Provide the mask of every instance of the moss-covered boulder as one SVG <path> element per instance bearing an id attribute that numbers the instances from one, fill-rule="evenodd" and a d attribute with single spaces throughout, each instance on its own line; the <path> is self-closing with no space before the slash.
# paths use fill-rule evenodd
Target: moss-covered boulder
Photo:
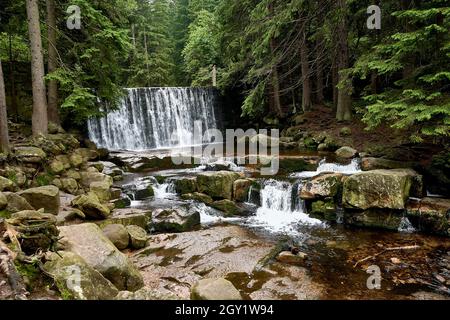
<path id="1" fill-rule="evenodd" d="M 335 152 L 337 156 L 338 157 L 344 159 L 350 159 L 356 157 L 358 153 L 357 150 L 347 146 L 345 146 L 340 148 Z"/>
<path id="2" fill-rule="evenodd" d="M 113 183 L 113 179 L 109 176 L 98 172 L 94 172 L 84 171 L 82 172 L 81 173 L 81 184 L 85 187 L 90 187 L 91 183 L 94 182 L 103 182 L 110 185 L 108 186 L 111 187 Z"/>
<path id="3" fill-rule="evenodd" d="M 217 201 L 216 201 L 211 204 L 212 207 L 225 213 L 225 216 L 229 217 L 232 216 L 236 216 L 243 215 L 245 211 L 241 208 L 234 202 L 230 200 L 226 199 L 223 200 Z"/>
<path id="4" fill-rule="evenodd" d="M 120 224 L 124 226 L 135 225 L 139 226 L 144 229 L 148 230 L 152 215 L 152 211 L 129 208 L 126 209 L 115 209 L 111 215 L 108 219 L 96 222 L 99 226 L 104 227 L 111 224 Z"/>
<path id="5" fill-rule="evenodd" d="M 396 210 L 382 209 L 372 208 L 374 209 L 369 209 L 362 212 L 346 212 L 344 216 L 345 222 L 347 224 L 360 227 L 382 229 L 394 231 L 398 231 L 401 225 L 402 220 L 403 216 L 403 211 Z"/>
<path id="6" fill-rule="evenodd" d="M 62 164 L 64 168 L 64 170 L 69 170 L 71 167 L 71 163 L 69 157 L 70 156 L 63 154 L 65 155 L 59 155 L 55 157 L 55 161 L 56 160 Z"/>
<path id="7" fill-rule="evenodd" d="M 130 244 L 133 249 L 141 249 L 145 247 L 147 242 L 147 232 L 142 227 L 134 225 L 131 225 L 126 227 L 126 229 L 128 233 L 130 241 Z"/>
<path id="8" fill-rule="evenodd" d="M 312 179 L 304 184 L 300 190 L 300 198 L 306 200 L 317 199 L 321 198 L 334 197 L 338 194 L 342 186 L 342 179 L 343 175 L 339 173 L 326 173 Z"/>
<path id="9" fill-rule="evenodd" d="M 61 180 L 60 178 L 61 184 L 61 189 L 66 192 L 73 195 L 76 195 L 79 189 L 79 186 L 76 180 L 72 178 L 62 178 Z"/>
<path id="10" fill-rule="evenodd" d="M 355 174 L 345 179 L 343 189 L 343 203 L 346 208 L 356 208 L 364 210 L 371 208 L 404 209 L 406 202 L 410 195 L 414 181 L 413 170 L 374 170 Z"/>
<path id="11" fill-rule="evenodd" d="M 116 297 L 119 292 L 115 286 L 100 273 L 85 262 L 83 258 L 76 254 L 71 252 L 60 252 L 57 254 L 52 254 L 47 257 L 47 261 L 44 266 L 45 271 L 51 274 L 59 291 L 64 299 L 77 300 L 110 300 Z"/>
<path id="12" fill-rule="evenodd" d="M 108 202 L 111 198 L 111 192 L 110 187 L 111 189 L 111 184 L 107 181 L 95 181 L 90 184 L 89 188 L 90 192 L 94 193 L 98 198 L 100 202 L 105 203 L 103 202 Z"/>
<path id="13" fill-rule="evenodd" d="M 235 201 L 241 202 L 245 202 L 248 200 L 249 190 L 253 183 L 253 181 L 248 179 L 237 179 L 233 184 L 233 196 Z"/>
<path id="14" fill-rule="evenodd" d="M 49 172 L 55 175 L 59 175 L 60 174 L 65 170 L 64 163 L 56 159 L 55 159 L 51 161 L 49 165 Z"/>
<path id="15" fill-rule="evenodd" d="M 38 164 L 43 163 L 47 156 L 47 154 L 40 148 L 33 147 L 29 146 L 30 147 L 16 147 L 14 150 L 14 155 L 15 157 L 19 162 L 26 163 Z"/>
<path id="16" fill-rule="evenodd" d="M 82 166 L 83 164 L 83 158 L 81 154 L 77 153 L 72 153 L 71 155 L 70 153 L 69 159 L 71 164 L 74 168 L 78 168 Z"/>
<path id="17" fill-rule="evenodd" d="M 119 250 L 123 250 L 127 248 L 129 245 L 130 240 L 129 238 L 129 234 L 125 226 L 121 224 L 110 224 L 102 228 L 103 233 Z"/>
<path id="18" fill-rule="evenodd" d="M 94 193 L 90 192 L 85 195 L 81 195 L 77 197 L 72 200 L 71 205 L 75 208 L 79 209 L 85 214 L 87 218 L 94 219 L 105 219 L 109 217 L 111 212 L 109 208 L 101 203 L 98 198 Z"/>
<path id="19" fill-rule="evenodd" d="M 65 177 L 74 179 L 75 180 L 78 182 L 79 181 L 81 181 L 81 176 L 80 172 L 73 169 L 70 169 L 65 172 Z"/>
<path id="20" fill-rule="evenodd" d="M 4 195 L 6 196 L 7 200 L 7 206 L 4 210 L 10 213 L 14 213 L 27 210 L 34 210 L 34 209 L 28 202 L 25 198 L 15 193 L 9 192 L 5 192 Z"/>
<path id="21" fill-rule="evenodd" d="M 218 172 L 208 172 L 200 173 L 197 177 L 198 190 L 200 193 L 204 193 L 216 199 L 225 199 L 232 200 L 233 196 L 233 183 L 241 177 L 238 173 L 225 171 L 220 171 Z"/>
<path id="22" fill-rule="evenodd" d="M 120 290 L 136 291 L 144 286 L 143 278 L 139 271 L 125 255 L 121 253 L 107 237 L 103 233 L 97 225 L 88 223 L 78 225 L 59 227 L 60 233 L 65 250 L 76 254 L 83 258 L 87 264 L 99 272 L 116 286 Z"/>
<path id="23" fill-rule="evenodd" d="M 204 203 L 208 205 L 212 204 L 214 201 L 211 197 L 205 194 L 196 192 L 194 193 L 184 194 L 180 197 L 185 200 L 192 200 Z"/>
<path id="24" fill-rule="evenodd" d="M 191 300 L 212 300 L 216 301 L 229 300 L 242 300 L 242 297 L 240 293 L 234 286 L 231 282 L 227 280 L 222 278 L 216 279 L 205 279 L 201 280 L 194 285 L 191 289 Z"/>
<path id="25" fill-rule="evenodd" d="M 367 171 L 383 169 L 391 169 L 410 168 L 414 167 L 415 164 L 411 162 L 407 162 L 391 160 L 382 158 L 369 157 L 365 157 L 361 159 L 361 168 L 363 171 Z"/>
<path id="26" fill-rule="evenodd" d="M 15 183 L 9 179 L 8 179 L 4 177 L 0 176 L 0 191 L 15 191 L 16 187 Z"/>
<path id="27" fill-rule="evenodd" d="M 183 178 L 178 178 L 174 180 L 175 189 L 178 194 L 187 194 L 196 192 L 198 188 L 197 187 L 197 178 L 195 177 L 181 177 Z"/>
<path id="28" fill-rule="evenodd" d="M 59 211 L 60 207 L 60 200 L 59 189 L 54 186 L 44 186 L 28 189 L 19 193 L 19 195 L 26 199 L 31 206 L 38 210 L 39 209 L 44 208 L 46 213 L 51 213 L 57 215 Z"/>
<path id="29" fill-rule="evenodd" d="M 316 217 L 330 221 L 336 221 L 337 217 L 336 210 L 337 210 L 336 205 L 333 199 L 334 198 L 328 198 L 326 199 L 314 201 L 311 204 L 311 212 L 310 210 L 311 215 Z"/>
<path id="30" fill-rule="evenodd" d="M 151 224 L 152 228 L 157 232 L 185 232 L 194 230 L 200 226 L 200 213 L 192 208 L 183 208 L 179 208 L 169 209 L 159 209 L 153 212 Z"/>
<path id="31" fill-rule="evenodd" d="M 428 233 L 450 236 L 450 199 L 436 198 L 427 198 L 429 197 L 418 200 L 412 199 L 408 201 L 406 208 L 408 217 L 415 227 L 421 231 Z"/>

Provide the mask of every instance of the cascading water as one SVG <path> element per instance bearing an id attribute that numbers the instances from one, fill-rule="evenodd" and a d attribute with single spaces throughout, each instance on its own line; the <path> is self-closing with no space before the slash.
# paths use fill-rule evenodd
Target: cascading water
<path id="1" fill-rule="evenodd" d="M 291 177 L 300 178 L 311 178 L 316 176 L 322 173 L 328 172 L 332 172 L 346 174 L 353 174 L 361 171 L 360 166 L 360 160 L 355 157 L 349 164 L 345 165 L 337 163 L 328 163 L 325 159 L 320 162 L 318 167 L 316 171 L 304 171 L 299 173 L 295 173 L 291 175 Z"/>
<path id="2" fill-rule="evenodd" d="M 322 225 L 321 221 L 310 217 L 306 214 L 303 201 L 298 199 L 298 192 L 300 185 L 291 183 L 287 181 L 271 180 L 262 181 L 262 188 L 260 194 L 261 202 L 261 206 L 257 211 L 255 216 L 248 221 L 250 225 L 255 226 L 263 227 L 273 232 L 287 232 L 291 233 L 296 232 L 296 224 L 300 223 L 314 225 Z"/>
<path id="3" fill-rule="evenodd" d="M 216 90 L 210 88 L 127 88 L 128 94 L 122 101 L 118 110 L 109 113 L 104 117 L 99 119 L 93 118 L 88 121 L 89 138 L 99 146 L 114 150 L 126 150 L 141 151 L 146 150 L 189 146 L 193 144 L 193 133 L 197 120 L 203 128 L 199 128 L 203 134 L 206 130 L 219 128 L 219 118 L 215 110 L 218 102 Z"/>

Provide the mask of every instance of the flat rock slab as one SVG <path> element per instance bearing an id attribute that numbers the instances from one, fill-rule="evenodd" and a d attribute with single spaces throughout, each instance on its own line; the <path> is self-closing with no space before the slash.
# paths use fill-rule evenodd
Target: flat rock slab
<path id="1" fill-rule="evenodd" d="M 274 243 L 258 238 L 248 230 L 238 226 L 219 226 L 209 229 L 178 234 L 163 234 L 152 236 L 149 241 L 149 246 L 133 255 L 131 259 L 140 270 L 143 275 L 146 288 L 164 294 L 173 294 L 182 299 L 189 299 L 191 287 L 201 279 L 216 278 L 225 278 L 229 280 L 243 293 L 243 297 L 249 299 L 249 294 L 254 294 L 256 298 L 269 296 L 268 289 L 262 286 L 270 281 L 267 285 L 274 290 L 285 285 L 277 283 L 276 279 L 286 278 L 285 282 L 295 283 L 295 281 L 302 283 L 293 285 L 289 292 L 292 296 L 303 286 L 308 290 L 310 298 L 319 298 L 321 294 L 319 286 L 314 284 L 307 274 L 306 270 L 300 267 L 288 267 L 299 271 L 297 276 L 291 278 L 290 273 L 282 269 L 254 272 L 255 266 L 272 251 Z M 249 289 L 242 287 L 242 278 L 260 284 Z M 284 296 L 272 294 L 272 298 L 281 300 Z M 308 292 L 298 292 L 299 297 L 306 297 Z"/>

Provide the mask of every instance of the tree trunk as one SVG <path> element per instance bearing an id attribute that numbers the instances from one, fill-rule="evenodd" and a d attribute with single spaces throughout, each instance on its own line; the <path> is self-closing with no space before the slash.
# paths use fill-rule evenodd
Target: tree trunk
<path id="1" fill-rule="evenodd" d="M 0 152 L 9 153 L 9 142 L 7 112 L 5 87 L 3 74 L 1 60 L 0 61 Z"/>
<path id="2" fill-rule="evenodd" d="M 309 63 L 308 51 L 306 35 L 306 25 L 304 26 L 303 37 L 302 42 L 300 50 L 301 65 L 302 77 L 302 108 L 304 112 L 310 111 L 312 107 L 311 94 L 310 70 Z"/>
<path id="3" fill-rule="evenodd" d="M 17 95 L 16 88 L 15 73 L 13 60 L 12 45 L 12 35 L 10 32 L 9 37 L 9 70 L 10 92 L 11 102 L 10 109 L 12 112 L 13 121 L 18 122 L 18 114 Z"/>
<path id="4" fill-rule="evenodd" d="M 337 32 L 338 36 L 338 59 L 339 84 L 336 117 L 338 121 L 349 121 L 352 117 L 351 104 L 352 106 L 351 91 L 351 81 L 343 71 L 348 68 L 349 64 L 348 43 L 348 34 L 346 18 L 346 7 L 345 0 L 337 0 L 338 7 L 342 16 L 338 24 Z"/>
<path id="5" fill-rule="evenodd" d="M 334 60 L 331 67 L 332 84 L 333 92 L 333 110 L 335 111 L 337 110 L 338 98 L 338 88 L 337 88 L 339 80 L 338 68 L 337 65 L 336 60 Z"/>
<path id="6" fill-rule="evenodd" d="M 272 91 L 275 111 L 278 117 L 283 117 L 283 113 L 281 105 L 280 92 L 279 77 L 278 68 L 277 64 L 275 64 L 272 69 Z M 270 42 L 270 49 L 273 56 L 275 55 L 276 50 L 275 39 L 271 39 Z M 269 3 L 268 9 L 271 16 L 273 16 L 274 12 L 273 5 L 272 3 Z"/>
<path id="7" fill-rule="evenodd" d="M 57 42 L 56 27 L 55 0 L 46 0 L 47 10 L 48 39 L 48 73 L 56 72 L 57 66 L 57 59 L 56 40 Z M 58 88 L 56 80 L 50 80 L 48 84 L 48 121 L 58 125 L 60 125 L 60 119 L 58 111 Z"/>
<path id="8" fill-rule="evenodd" d="M 317 89 L 316 98 L 317 104 L 322 105 L 324 104 L 324 84 L 323 65 L 320 57 L 318 57 L 316 75 L 316 91 Z"/>
<path id="9" fill-rule="evenodd" d="M 48 130 L 47 102 L 45 85 L 44 80 L 45 71 L 44 70 L 44 64 L 42 50 L 42 45 L 39 15 L 38 0 L 26 0 L 28 25 L 31 49 L 31 66 L 32 80 L 33 102 L 32 129 L 34 135 L 47 134 Z"/>

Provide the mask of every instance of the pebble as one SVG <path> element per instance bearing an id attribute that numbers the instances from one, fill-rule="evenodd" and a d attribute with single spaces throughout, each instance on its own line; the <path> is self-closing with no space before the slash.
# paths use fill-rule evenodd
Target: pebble
<path id="1" fill-rule="evenodd" d="M 394 257 L 390 259 L 393 264 L 400 264 L 401 262 L 401 260 L 397 258 Z"/>

